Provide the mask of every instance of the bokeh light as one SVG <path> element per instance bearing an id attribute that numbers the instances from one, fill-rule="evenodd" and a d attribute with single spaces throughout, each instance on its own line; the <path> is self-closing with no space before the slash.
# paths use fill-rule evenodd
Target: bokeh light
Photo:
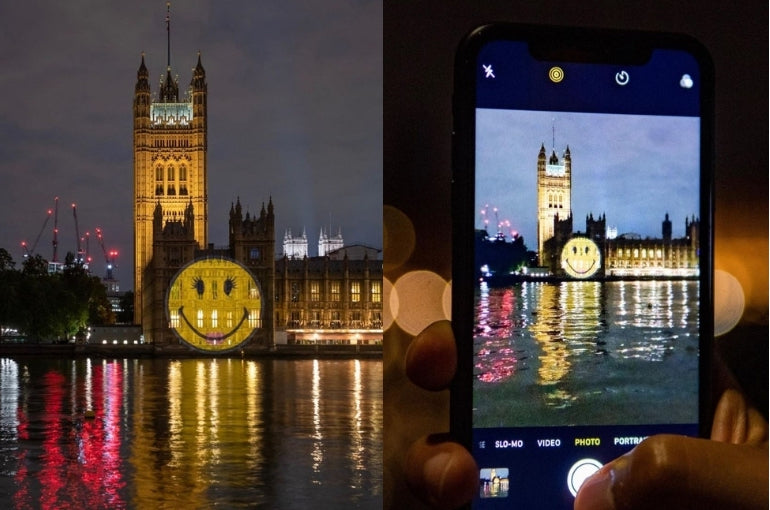
<path id="1" fill-rule="evenodd" d="M 384 325 L 384 330 L 389 329 L 393 323 L 395 317 L 398 313 L 398 295 L 394 291 L 393 285 L 388 278 L 383 278 L 384 288 L 384 307 L 383 311 Z"/>
<path id="2" fill-rule="evenodd" d="M 386 274 L 403 265 L 410 257 L 415 247 L 416 239 L 414 227 L 410 219 L 402 212 L 398 209 L 394 207 L 385 205 L 383 211 L 383 231 L 384 269 Z"/>
<path id="3" fill-rule="evenodd" d="M 722 335 L 733 329 L 739 322 L 743 314 L 745 306 L 745 298 L 743 289 L 738 279 L 731 274 L 725 271 L 717 269 L 714 275 L 714 333 L 716 337 Z"/>
<path id="4" fill-rule="evenodd" d="M 433 322 L 449 318 L 446 302 L 450 285 L 442 277 L 431 271 L 420 270 L 409 272 L 400 277 L 394 284 L 390 301 L 391 309 L 395 299 L 397 303 L 397 311 L 390 309 L 394 314 L 394 320 L 402 330 L 412 335 L 416 335 Z"/>

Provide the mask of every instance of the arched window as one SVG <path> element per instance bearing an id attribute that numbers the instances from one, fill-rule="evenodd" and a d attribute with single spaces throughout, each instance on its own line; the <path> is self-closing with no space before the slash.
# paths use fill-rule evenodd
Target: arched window
<path id="1" fill-rule="evenodd" d="M 187 171 L 186 166 L 182 165 L 179 170 L 179 182 L 183 182 L 187 180 Z"/>
<path id="2" fill-rule="evenodd" d="M 167 180 L 169 181 L 173 181 L 175 178 L 174 174 L 175 174 L 173 166 L 169 166 L 167 170 Z"/>

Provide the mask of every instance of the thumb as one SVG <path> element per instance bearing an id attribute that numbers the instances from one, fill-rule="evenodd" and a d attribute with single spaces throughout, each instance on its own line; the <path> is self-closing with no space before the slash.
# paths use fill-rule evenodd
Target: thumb
<path id="1" fill-rule="evenodd" d="M 622 509 L 634 510 L 668 508 L 687 509 L 719 508 L 743 509 L 768 508 L 768 454 L 766 449 L 748 445 L 736 445 L 722 442 L 669 435 L 651 436 L 627 454 L 606 465 L 584 483 L 575 500 L 574 510 L 599 510 Z"/>

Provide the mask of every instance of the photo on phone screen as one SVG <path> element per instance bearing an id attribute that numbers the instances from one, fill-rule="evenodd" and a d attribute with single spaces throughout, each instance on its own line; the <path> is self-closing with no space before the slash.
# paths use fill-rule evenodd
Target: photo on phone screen
<path id="1" fill-rule="evenodd" d="M 570 508 L 582 480 L 650 435 L 664 432 L 698 436 L 703 410 L 705 350 L 711 327 L 710 138 L 710 71 L 699 50 L 676 39 L 651 34 L 627 36 L 633 44 L 617 44 L 618 34 L 580 32 L 576 43 L 570 44 L 571 31 L 563 31 L 563 46 L 542 43 L 543 33 L 530 29 L 499 27 L 474 33 L 459 54 L 455 96 L 455 232 L 453 318 L 461 365 L 452 396 L 453 429 L 469 446 L 480 467 L 480 489 L 474 508 L 535 508 Z"/>

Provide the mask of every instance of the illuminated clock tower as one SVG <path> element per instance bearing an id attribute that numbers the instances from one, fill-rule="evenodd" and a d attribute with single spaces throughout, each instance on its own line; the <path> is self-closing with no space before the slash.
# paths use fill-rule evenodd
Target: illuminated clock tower
<path id="1" fill-rule="evenodd" d="M 205 74 L 199 53 L 188 90 L 180 95 L 178 80 L 171 74 L 170 41 L 165 75 L 161 80 L 157 97 L 151 97 L 149 77 L 143 54 L 138 71 L 133 104 L 134 192 L 134 238 L 135 250 L 134 261 L 135 323 L 142 324 L 144 332 L 148 330 L 154 313 L 160 313 L 152 308 L 152 301 L 149 297 L 152 290 L 152 279 L 147 277 L 147 269 L 153 257 L 153 218 L 157 205 L 162 212 L 162 226 L 171 221 L 182 221 L 191 214 L 198 249 L 204 249 L 207 244 L 207 89 Z M 166 21 L 168 31 L 170 23 L 168 15 Z"/>
<path id="2" fill-rule="evenodd" d="M 568 146 L 560 160 L 555 151 L 548 158 L 544 145 L 542 145 L 538 155 L 537 170 L 538 246 L 539 266 L 549 265 L 544 254 L 544 245 L 547 240 L 554 236 L 554 220 L 557 216 L 563 221 L 571 215 L 571 154 Z"/>

